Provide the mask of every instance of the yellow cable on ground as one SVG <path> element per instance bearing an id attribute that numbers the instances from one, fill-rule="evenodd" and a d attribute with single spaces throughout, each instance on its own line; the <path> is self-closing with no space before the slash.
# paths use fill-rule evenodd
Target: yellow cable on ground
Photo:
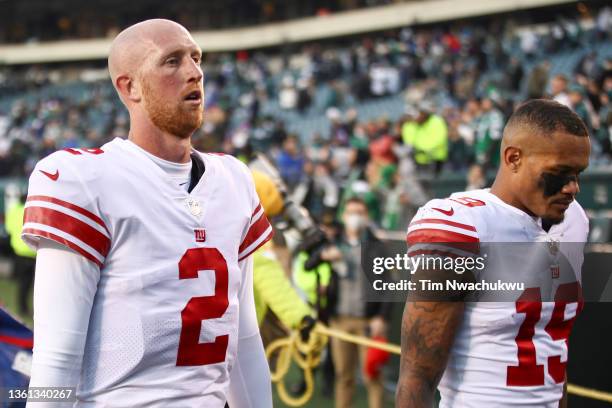
<path id="1" fill-rule="evenodd" d="M 374 340 L 361 336 L 355 335 L 321 325 L 317 325 L 314 331 L 329 337 L 334 337 L 339 339 L 345 341 L 368 347 L 374 347 L 399 355 L 401 354 L 401 348 L 397 345 Z"/>
<path id="2" fill-rule="evenodd" d="M 289 337 L 278 339 L 269 344 L 266 350 L 268 361 L 278 351 L 278 356 L 275 366 L 271 371 L 272 382 L 276 383 L 279 396 L 284 403 L 292 407 L 301 407 L 309 401 L 314 391 L 314 383 L 312 371 L 320 363 L 321 353 L 330 337 L 368 347 L 375 347 L 396 354 L 401 355 L 401 348 L 397 345 L 377 341 L 361 336 L 355 335 L 327 327 L 318 322 L 311 332 L 309 340 L 306 344 L 301 339 L 298 331 L 293 331 Z M 300 397 L 293 397 L 287 392 L 283 380 L 290 368 L 292 357 L 296 364 L 303 370 L 306 387 L 305 391 Z M 568 383 L 566 392 L 578 396 L 612 403 L 612 393 L 587 388 Z"/>
<path id="3" fill-rule="evenodd" d="M 304 343 L 301 339 L 297 330 L 293 331 L 289 337 L 279 339 L 270 343 L 266 349 L 266 354 L 269 361 L 278 352 L 275 364 L 271 364 L 271 376 L 272 382 L 276 384 L 279 396 L 284 403 L 292 407 L 300 407 L 310 400 L 314 391 L 314 382 L 312 370 L 319 365 L 321 358 L 321 353 L 327 343 L 327 337 L 318 333 L 317 328 L 321 326 L 319 322 L 311 332 L 308 342 Z M 292 358 L 295 362 L 304 372 L 305 391 L 300 397 L 293 397 L 287 391 L 284 382 L 284 378 L 289 370 Z"/>
<path id="4" fill-rule="evenodd" d="M 587 398 L 603 401 L 610 403 L 612 403 L 612 393 L 600 391 L 579 386 L 572 384 L 567 384 L 567 393 Z"/>

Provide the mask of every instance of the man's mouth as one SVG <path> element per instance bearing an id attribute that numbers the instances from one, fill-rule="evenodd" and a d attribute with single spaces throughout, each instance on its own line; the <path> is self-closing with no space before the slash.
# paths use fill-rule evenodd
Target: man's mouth
<path id="1" fill-rule="evenodd" d="M 185 95 L 184 100 L 189 102 L 196 103 L 201 103 L 202 101 L 202 92 L 199 90 L 195 90 Z"/>
<path id="2" fill-rule="evenodd" d="M 569 199 L 571 200 L 556 200 L 552 202 L 552 206 L 553 205 L 564 207 L 566 210 L 572 202 L 573 200 Z"/>

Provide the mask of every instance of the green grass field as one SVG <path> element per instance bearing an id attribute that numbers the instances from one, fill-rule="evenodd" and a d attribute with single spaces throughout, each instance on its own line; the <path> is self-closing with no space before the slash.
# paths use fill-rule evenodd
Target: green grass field
<path id="1" fill-rule="evenodd" d="M 4 278 L 0 278 L 0 304 L 7 309 L 10 313 L 19 318 L 30 327 L 32 327 L 32 316 L 28 315 L 22 315 L 18 313 L 16 298 L 17 290 L 16 285 L 13 280 Z"/>
<path id="2" fill-rule="evenodd" d="M 12 280 L 4 278 L 0 278 L 0 304 L 7 309 L 14 315 L 22 319 L 28 326 L 32 327 L 32 320 L 31 316 L 25 316 L 17 314 L 16 293 L 16 285 Z M 332 398 L 327 398 L 322 395 L 322 390 L 321 383 L 322 379 L 320 375 L 315 375 L 315 391 L 313 397 L 303 408 L 332 408 L 334 405 Z M 358 384 L 354 400 L 353 408 L 367 408 L 367 395 L 363 386 Z M 299 376 L 298 369 L 293 365 L 286 378 L 286 383 L 288 387 L 298 381 Z M 275 386 L 273 384 L 274 398 L 274 406 L 283 408 L 288 406 L 281 401 L 277 395 Z M 389 394 L 386 397 L 386 407 L 393 407 L 393 395 Z"/>

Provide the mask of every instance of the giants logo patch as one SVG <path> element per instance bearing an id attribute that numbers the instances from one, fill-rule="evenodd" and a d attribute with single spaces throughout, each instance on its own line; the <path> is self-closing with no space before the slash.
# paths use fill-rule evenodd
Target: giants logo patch
<path id="1" fill-rule="evenodd" d="M 206 236 L 205 229 L 194 229 L 195 237 L 195 241 L 198 242 L 205 242 L 206 238 Z"/>

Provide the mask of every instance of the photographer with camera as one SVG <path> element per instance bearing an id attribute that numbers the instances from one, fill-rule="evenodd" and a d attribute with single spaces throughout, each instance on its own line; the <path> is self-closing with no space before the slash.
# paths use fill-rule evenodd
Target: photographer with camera
<path id="1" fill-rule="evenodd" d="M 387 326 L 391 313 L 391 303 L 379 302 L 366 302 L 365 288 L 372 277 L 373 271 L 362 269 L 362 260 L 385 255 L 379 252 L 385 251 L 369 226 L 369 219 L 367 205 L 361 198 L 353 197 L 346 201 L 342 219 L 344 229 L 336 245 L 328 245 L 321 251 L 320 258 L 324 261 L 330 262 L 338 277 L 337 306 L 330 323 L 331 328 L 343 331 L 351 334 L 379 339 L 385 339 Z M 332 337 L 331 341 L 333 362 L 335 369 L 335 392 L 336 408 L 347 408 L 352 406 L 352 400 L 355 388 L 355 373 L 357 366 L 357 360 L 361 362 L 360 367 L 364 368 L 366 348 Z M 364 376 L 370 408 L 378 408 L 383 406 L 384 391 L 381 378 Z"/>

